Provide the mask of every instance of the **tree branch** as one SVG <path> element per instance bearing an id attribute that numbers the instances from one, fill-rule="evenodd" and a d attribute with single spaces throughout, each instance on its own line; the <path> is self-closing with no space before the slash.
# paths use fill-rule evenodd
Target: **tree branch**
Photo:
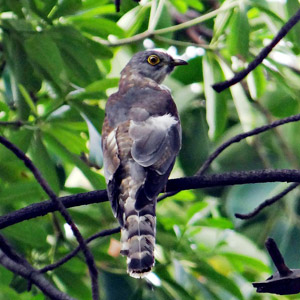
<path id="1" fill-rule="evenodd" d="M 56 262 L 52 264 L 48 265 L 38 271 L 41 273 L 44 273 L 53 270 L 58 267 L 62 265 L 68 261 L 72 258 L 80 251 L 80 247 L 79 246 L 76 248 L 71 252 L 67 255 Z M 110 235 L 120 232 L 121 228 L 119 227 L 117 227 L 112 229 L 106 230 L 104 230 L 96 234 L 85 240 L 85 241 L 87 244 L 96 239 L 100 237 L 104 237 Z"/>
<path id="2" fill-rule="evenodd" d="M 26 124 L 23 121 L 19 120 L 17 121 L 0 121 L 0 126 L 10 126 L 21 127 Z"/>
<path id="3" fill-rule="evenodd" d="M 50 282 L 45 279 L 43 275 L 39 273 L 39 271 L 34 268 L 23 258 L 13 251 L 2 235 L 0 235 L 0 247 L 2 251 L 0 251 L 0 263 L 7 269 L 14 273 L 19 275 L 33 283 L 47 296 L 52 299 L 63 300 L 75 300 L 66 294 L 61 292 L 54 287 Z"/>
<path id="4" fill-rule="evenodd" d="M 299 183 L 292 183 L 291 185 L 275 196 L 271 198 L 267 199 L 263 202 L 251 212 L 247 214 L 243 214 L 237 213 L 235 215 L 236 218 L 245 219 L 249 219 L 255 216 L 266 207 L 269 206 L 270 206 L 279 200 L 293 190 L 299 186 Z"/>
<path id="5" fill-rule="evenodd" d="M 276 170 L 270 169 L 268 170 L 261 170 L 238 172 L 230 172 L 219 174 L 187 177 L 169 180 L 166 187 L 166 192 L 178 192 L 184 190 L 196 189 L 212 187 L 233 185 L 242 184 L 273 182 L 300 182 L 300 170 L 284 170 L 286 169 Z M 56 207 L 50 200 L 33 204 L 21 209 L 0 217 L 0 230 L 11 225 L 35 218 L 57 210 Z M 91 192 L 85 193 L 59 198 L 66 207 L 72 207 L 108 201 L 106 190 L 100 190 Z"/>
<path id="6" fill-rule="evenodd" d="M 31 160 L 26 156 L 26 154 L 17 147 L 2 136 L 0 136 L 0 143 L 3 145 L 13 153 L 21 160 L 22 160 L 27 168 L 31 171 L 38 182 L 45 192 L 47 193 L 56 209 L 59 211 L 71 228 L 73 233 L 77 240 L 84 254 L 89 270 L 92 282 L 92 286 L 93 298 L 95 300 L 99 299 L 98 275 L 94 260 L 92 254 L 88 248 L 80 232 L 77 227 L 74 223 L 70 215 L 60 200 L 55 194 L 49 185 L 40 172 L 35 166 Z"/>
<path id="7" fill-rule="evenodd" d="M 233 8 L 238 5 L 239 1 L 235 1 L 227 5 L 226 4 L 217 9 L 214 10 L 206 14 L 185 22 L 177 25 L 172 26 L 165 28 L 154 30 L 147 30 L 143 32 L 128 38 L 121 39 L 114 42 L 110 42 L 106 40 L 99 38 L 97 38 L 98 41 L 103 44 L 107 46 L 115 47 L 116 46 L 120 46 L 124 45 L 143 40 L 154 35 L 158 35 L 176 31 L 191 27 L 198 24 L 208 20 L 214 17 L 220 13 L 228 10 Z"/>
<path id="8" fill-rule="evenodd" d="M 56 207 L 51 200 L 47 200 L 39 203 L 32 204 L 19 210 L 15 211 L 11 213 L 0 217 L 0 230 L 11 225 L 40 216 L 43 216 L 49 213 L 57 211 Z M 108 200 L 106 189 L 101 191 L 93 191 L 59 198 L 63 205 L 67 208 L 90 204 L 103 202 Z"/>
<path id="9" fill-rule="evenodd" d="M 270 43 L 270 44 L 263 48 L 259 54 L 256 57 L 248 66 L 248 67 L 240 72 L 235 74 L 234 77 L 228 80 L 221 82 L 213 84 L 212 87 L 215 91 L 219 93 L 233 85 L 239 82 L 243 79 L 263 61 L 269 54 L 273 49 L 287 34 L 299 21 L 300 19 L 300 9 L 299 9 L 294 16 L 290 18 L 286 24 L 281 28 L 277 34 Z"/>
<path id="10" fill-rule="evenodd" d="M 204 163 L 197 173 L 195 174 L 199 176 L 205 173 L 213 161 L 227 148 L 234 143 L 240 142 L 242 140 L 248 137 L 256 135 L 264 132 L 271 129 L 288 123 L 300 121 L 300 114 L 298 114 L 283 119 L 277 120 L 269 124 L 259 127 L 256 128 L 247 132 L 239 134 L 231 138 L 224 143 L 213 152 Z"/>

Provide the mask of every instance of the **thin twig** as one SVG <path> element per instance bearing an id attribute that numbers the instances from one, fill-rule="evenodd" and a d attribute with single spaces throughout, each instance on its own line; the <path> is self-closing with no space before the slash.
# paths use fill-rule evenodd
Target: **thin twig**
<path id="1" fill-rule="evenodd" d="M 234 143 L 240 142 L 242 140 L 248 137 L 256 135 L 271 129 L 288 123 L 300 121 L 300 114 L 298 114 L 283 119 L 277 120 L 269 124 L 259 127 L 256 128 L 247 132 L 239 134 L 231 138 L 224 143 L 213 152 L 204 163 L 201 168 L 200 168 L 196 174 L 196 175 L 200 176 L 200 175 L 204 174 L 214 160 L 227 148 Z"/>
<path id="2" fill-rule="evenodd" d="M 20 127 L 26 124 L 23 121 L 19 120 L 17 121 L 0 121 L 0 126 L 13 126 Z"/>
<path id="3" fill-rule="evenodd" d="M 299 186 L 299 183 L 292 183 L 291 185 L 273 197 L 268 199 L 263 202 L 251 212 L 247 214 L 243 214 L 237 213 L 235 215 L 236 218 L 245 219 L 249 219 L 255 216 L 265 208 L 265 207 L 270 206 L 272 205 L 283 197 L 290 192 Z"/>
<path id="4" fill-rule="evenodd" d="M 74 223 L 70 215 L 60 200 L 55 194 L 49 185 L 40 172 L 35 166 L 31 160 L 26 156 L 26 154 L 17 147 L 2 136 L 0 136 L 0 143 L 15 154 L 19 159 L 23 161 L 25 165 L 33 174 L 40 185 L 50 198 L 53 203 L 70 226 L 74 235 L 76 238 L 82 250 L 86 260 L 89 270 L 92 282 L 92 286 L 93 298 L 95 300 L 99 299 L 98 275 L 94 260 L 92 254 L 88 248 L 80 232 L 77 227 Z"/>
<path id="5" fill-rule="evenodd" d="M 10 246 L 6 241 L 2 235 L 0 235 L 0 247 L 2 251 L 0 251 L 0 264 L 10 271 L 23 277 L 36 285 L 45 295 L 51 299 L 64 300 L 73 300 L 75 299 L 62 292 L 56 289 L 50 282 L 45 279 L 43 275 L 39 273 L 39 271 L 34 268 L 23 258 L 16 253 Z"/>
<path id="6" fill-rule="evenodd" d="M 110 42 L 106 40 L 99 38 L 95 39 L 97 40 L 101 43 L 107 46 L 115 47 L 116 46 L 120 46 L 137 42 L 152 36 L 155 35 L 165 34 L 166 33 L 173 32 L 187 28 L 198 24 L 206 21 L 214 17 L 220 13 L 228 10 L 233 8 L 238 5 L 239 1 L 235 1 L 227 5 L 224 5 L 219 8 L 212 11 L 206 14 L 193 19 L 183 23 L 165 28 L 155 30 L 151 31 L 152 30 L 147 30 L 143 32 L 128 38 L 121 39 L 114 42 Z"/>
<path id="7" fill-rule="evenodd" d="M 277 34 L 270 43 L 270 44 L 263 48 L 253 61 L 249 63 L 248 67 L 240 72 L 236 73 L 231 79 L 221 82 L 213 84 L 212 87 L 215 91 L 219 93 L 233 85 L 239 82 L 243 79 L 263 61 L 269 54 L 273 49 L 287 34 L 300 20 L 300 8 L 293 17 L 291 17 L 285 25 L 281 28 Z"/>
<path id="8" fill-rule="evenodd" d="M 38 271 L 41 273 L 44 273 L 53 270 L 58 267 L 62 265 L 68 261 L 72 258 L 80 251 L 80 247 L 79 246 L 76 248 L 71 252 L 67 255 L 56 262 L 52 264 L 48 265 Z M 107 230 L 104 230 L 92 236 L 85 240 L 86 244 L 87 244 L 96 239 L 100 237 L 104 237 L 110 235 L 120 232 L 121 228 L 119 227 L 111 229 Z"/>

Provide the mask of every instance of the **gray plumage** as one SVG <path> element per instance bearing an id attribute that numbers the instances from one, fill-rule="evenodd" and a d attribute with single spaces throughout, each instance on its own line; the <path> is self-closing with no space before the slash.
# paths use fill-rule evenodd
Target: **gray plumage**
<path id="1" fill-rule="evenodd" d="M 178 65 L 187 64 L 183 61 L 174 59 L 166 53 L 155 51 L 146 51 L 135 54 L 122 71 L 118 92 L 110 96 L 106 105 L 106 113 L 102 133 L 102 145 L 104 157 L 104 168 L 107 185 L 108 194 L 113 211 L 121 226 L 122 254 L 127 256 L 128 272 L 131 276 L 139 278 L 150 272 L 154 264 L 154 253 L 156 222 L 155 216 L 156 198 L 163 189 L 168 179 L 181 145 L 181 128 L 176 106 L 169 91 L 160 84 L 169 73 Z"/>

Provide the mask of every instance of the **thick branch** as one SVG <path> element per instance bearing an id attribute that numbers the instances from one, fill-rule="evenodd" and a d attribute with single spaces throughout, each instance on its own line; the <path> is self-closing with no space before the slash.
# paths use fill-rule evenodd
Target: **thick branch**
<path id="1" fill-rule="evenodd" d="M 231 172 L 219 174 L 187 177 L 169 180 L 166 188 L 166 192 L 178 192 L 184 190 L 196 189 L 212 187 L 233 185 L 240 184 L 260 183 L 271 182 L 300 182 L 300 170 L 262 170 L 239 172 Z M 56 206 L 49 200 L 39 203 L 33 204 L 21 209 L 0 217 L 0 230 L 8 226 L 38 217 L 57 210 Z M 96 191 L 59 198 L 66 207 L 73 207 L 95 203 L 103 202 L 108 200 L 106 191 L 100 190 L 101 191 Z"/>
<path id="2" fill-rule="evenodd" d="M 277 34 L 268 46 L 264 47 L 262 50 L 256 57 L 248 66 L 247 68 L 238 73 L 236 73 L 234 77 L 229 80 L 224 81 L 219 83 L 213 84 L 212 87 L 215 91 L 219 93 L 233 85 L 239 82 L 243 79 L 263 61 L 280 41 L 280 40 L 284 38 L 291 29 L 297 24 L 300 19 L 300 10 L 298 10 L 296 14 L 292 17 L 289 20 L 279 31 Z"/>
<path id="3" fill-rule="evenodd" d="M 51 212 L 57 211 L 56 207 L 51 200 L 33 204 L 32 204 L 19 210 L 15 211 L 10 214 L 5 215 L 0 217 L 0 230 L 11 225 L 22 222 L 22 221 L 26 220 L 40 216 L 43 216 Z M 67 208 L 96 203 L 103 202 L 108 200 L 106 189 L 101 191 L 95 191 L 68 196 L 59 198 L 62 202 L 65 207 Z"/>

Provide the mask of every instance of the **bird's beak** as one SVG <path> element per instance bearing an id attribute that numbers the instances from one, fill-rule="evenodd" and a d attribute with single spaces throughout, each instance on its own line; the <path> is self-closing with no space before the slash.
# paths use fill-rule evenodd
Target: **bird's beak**
<path id="1" fill-rule="evenodd" d="M 189 63 L 185 61 L 180 59 L 173 59 L 175 60 L 171 63 L 175 66 L 183 65 L 187 65 Z"/>

